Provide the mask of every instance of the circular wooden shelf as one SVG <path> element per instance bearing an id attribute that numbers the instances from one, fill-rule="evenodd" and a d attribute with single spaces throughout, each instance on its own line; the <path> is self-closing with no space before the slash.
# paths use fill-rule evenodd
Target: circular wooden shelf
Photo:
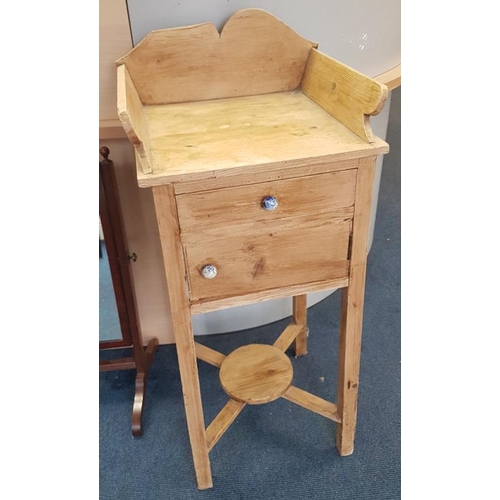
<path id="1" fill-rule="evenodd" d="M 254 405 L 268 403 L 282 396 L 290 387 L 293 377 L 293 369 L 290 359 L 279 349 L 271 345 L 252 344 L 238 348 L 225 358 L 220 368 L 220 381 L 224 390 L 231 398 L 241 402 Z"/>

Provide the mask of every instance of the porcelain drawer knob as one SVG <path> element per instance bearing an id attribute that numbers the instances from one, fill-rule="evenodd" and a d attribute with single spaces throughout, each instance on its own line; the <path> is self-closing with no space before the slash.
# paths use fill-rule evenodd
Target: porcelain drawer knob
<path id="1" fill-rule="evenodd" d="M 212 279 L 216 277 L 217 275 L 217 268 L 212 264 L 208 264 L 203 267 L 201 271 L 202 276 L 206 279 Z"/>
<path id="2" fill-rule="evenodd" d="M 278 203 L 277 199 L 273 196 L 267 196 L 262 200 L 261 205 L 265 210 L 270 211 L 274 210 L 278 207 Z"/>

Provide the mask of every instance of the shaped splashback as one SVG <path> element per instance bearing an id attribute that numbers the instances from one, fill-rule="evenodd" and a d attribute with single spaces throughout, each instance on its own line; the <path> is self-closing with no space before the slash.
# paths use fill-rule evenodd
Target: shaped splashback
<path id="1" fill-rule="evenodd" d="M 177 103 L 280 92 L 296 89 L 300 84 L 311 49 L 318 45 L 303 38 L 274 16 L 260 9 L 246 9 L 237 12 L 228 20 L 220 34 L 212 23 L 205 23 L 192 26 L 152 31 L 131 51 L 117 61 L 117 65 L 125 64 L 142 103 L 147 105 Z"/>

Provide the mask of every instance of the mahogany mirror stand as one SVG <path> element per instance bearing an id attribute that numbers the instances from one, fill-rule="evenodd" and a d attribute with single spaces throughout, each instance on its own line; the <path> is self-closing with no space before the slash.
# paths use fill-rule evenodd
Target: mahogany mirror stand
<path id="1" fill-rule="evenodd" d="M 142 435 L 142 416 L 148 372 L 159 341 L 155 338 L 150 340 L 145 350 L 144 348 L 138 322 L 135 299 L 132 284 L 132 279 L 129 266 L 131 261 L 137 260 L 135 254 L 129 256 L 126 245 L 113 162 L 108 159 L 109 153 L 108 147 L 100 147 L 100 153 L 103 159 L 99 164 L 99 210 L 101 225 L 105 240 L 114 292 L 122 335 L 122 339 L 107 341 L 100 341 L 99 346 L 100 351 L 105 350 L 130 347 L 132 351 L 131 356 L 116 359 L 100 360 L 99 365 L 99 371 L 107 371 L 133 369 L 137 371 L 135 383 L 135 394 L 132 412 L 132 435 L 137 436 Z"/>

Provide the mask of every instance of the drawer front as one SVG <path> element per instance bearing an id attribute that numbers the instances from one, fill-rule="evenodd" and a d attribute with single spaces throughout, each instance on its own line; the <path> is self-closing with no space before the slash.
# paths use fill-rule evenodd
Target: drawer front
<path id="1" fill-rule="evenodd" d="M 266 182 L 244 186 L 180 195 L 176 197 L 180 227 L 183 234 L 196 233 L 238 225 L 252 225 L 256 227 L 274 220 L 293 217 L 317 218 L 326 214 L 331 217 L 352 217 L 355 194 L 356 178 L 356 169 L 277 181 Z M 267 206 L 267 211 L 263 205 L 263 200 L 269 197 L 276 201 L 274 208 L 272 204 Z"/>
<path id="2" fill-rule="evenodd" d="M 231 235 L 223 239 L 200 236 L 198 241 L 193 240 L 183 245 L 189 279 L 190 297 L 191 301 L 196 301 L 242 295 L 249 293 L 292 285 L 309 283 L 347 277 L 348 269 L 348 251 L 351 220 L 334 220 L 324 217 L 322 220 L 308 221 L 297 219 L 295 225 L 275 226 L 272 231 L 260 231 L 255 233 Z M 206 269 L 207 278 L 203 276 L 204 267 L 212 265 Z"/>

